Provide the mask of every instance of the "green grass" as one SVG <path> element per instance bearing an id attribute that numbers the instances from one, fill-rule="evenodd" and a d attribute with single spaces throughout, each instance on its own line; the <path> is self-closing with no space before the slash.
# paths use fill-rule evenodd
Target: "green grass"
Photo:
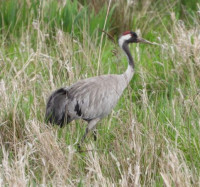
<path id="1" fill-rule="evenodd" d="M 135 4 L 129 4 L 121 0 L 111 4 L 105 29 L 117 39 L 121 32 L 129 29 L 134 30 L 146 39 L 161 44 L 157 46 L 135 44 L 131 46 L 136 65 L 135 75 L 112 113 L 98 124 L 98 141 L 93 141 L 92 133 L 88 136 L 82 148 L 87 151 L 80 153 L 76 151 L 76 146 L 85 131 L 86 123 L 80 120 L 67 125 L 61 129 L 56 126 L 49 126 L 44 123 L 44 119 L 46 100 L 50 93 L 57 88 L 69 85 L 81 79 L 97 75 L 99 57 L 101 62 L 99 69 L 100 74 L 119 74 L 124 72 L 127 66 L 127 60 L 122 51 L 105 36 L 101 44 L 102 29 L 105 23 L 108 6 L 107 1 L 60 1 L 28 1 L 0 0 L 0 127 L 0 142 L 1 146 L 0 155 L 0 186 L 27 186 L 32 185 L 65 186 L 126 186 L 199 186 L 200 134 L 200 97 L 199 90 L 200 86 L 199 59 L 199 32 L 200 28 L 197 1 L 166 1 L 135 1 Z M 116 56 L 111 52 L 116 49 Z"/>

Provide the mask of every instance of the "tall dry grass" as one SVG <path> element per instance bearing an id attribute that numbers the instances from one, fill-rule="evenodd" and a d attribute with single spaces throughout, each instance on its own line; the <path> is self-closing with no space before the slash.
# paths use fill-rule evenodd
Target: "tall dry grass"
<path id="1" fill-rule="evenodd" d="M 88 136 L 83 153 L 78 153 L 75 146 L 84 132 L 84 122 L 80 121 L 74 122 L 62 129 L 55 126 L 47 126 L 43 120 L 44 116 L 46 99 L 52 90 L 64 85 L 69 85 L 79 79 L 96 75 L 100 50 L 98 34 L 92 36 L 88 33 L 86 28 L 81 31 L 82 40 L 57 28 L 55 36 L 51 37 L 48 33 L 48 29 L 42 21 L 36 20 L 29 25 L 29 29 L 23 32 L 20 38 L 13 38 L 12 45 L 8 45 L 4 37 L 1 43 L 0 56 L 0 96 L 0 143 L 1 147 L 0 156 L 0 186 L 33 186 L 37 185 L 52 186 L 200 186 L 199 172 L 200 122 L 199 116 L 200 110 L 199 77 L 200 54 L 199 33 L 200 27 L 199 23 L 194 27 L 187 27 L 186 23 L 177 20 L 171 9 L 167 9 L 172 24 L 170 30 L 162 27 L 164 31 L 149 35 L 149 40 L 155 40 L 160 43 L 161 47 L 141 46 L 137 45 L 131 48 L 135 55 L 136 65 L 136 75 L 121 99 L 117 107 L 108 118 L 104 119 L 98 127 L 98 141 L 94 143 L 92 138 Z M 126 67 L 126 60 L 119 51 L 118 58 L 111 56 L 113 45 L 105 38 L 102 44 L 101 62 L 100 67 L 102 73 L 122 73 Z M 141 33 L 146 24 L 138 23 Z M 164 24 L 166 20 L 161 20 L 160 25 Z M 35 44 L 31 36 L 36 37 Z M 147 7 L 144 11 L 149 12 Z M 151 23 L 149 19 L 145 22 Z"/>

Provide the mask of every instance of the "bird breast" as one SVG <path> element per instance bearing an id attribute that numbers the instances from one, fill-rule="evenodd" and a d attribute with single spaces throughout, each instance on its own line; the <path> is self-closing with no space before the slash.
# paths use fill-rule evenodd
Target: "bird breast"
<path id="1" fill-rule="evenodd" d="M 110 113 L 113 108 L 117 103 L 117 102 L 126 86 L 124 85 L 126 84 L 123 75 L 104 75 L 102 76 L 94 77 L 79 81 L 66 89 L 68 94 L 67 99 L 67 104 L 66 108 L 68 116 L 70 116 L 71 120 L 78 118 L 81 118 L 88 121 L 97 118 L 102 118 Z"/>

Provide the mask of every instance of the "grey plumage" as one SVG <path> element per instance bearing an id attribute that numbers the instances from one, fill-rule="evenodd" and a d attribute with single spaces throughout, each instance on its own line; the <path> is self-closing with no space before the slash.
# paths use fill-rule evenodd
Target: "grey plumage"
<path id="1" fill-rule="evenodd" d="M 45 117 L 46 121 L 48 121 L 52 123 L 54 123 L 54 122 L 62 127 L 64 123 L 65 117 L 65 107 L 67 102 L 66 97 L 66 93 L 67 93 L 65 89 L 61 88 L 52 93 L 48 100 L 46 109 L 46 113 Z"/>
<path id="2" fill-rule="evenodd" d="M 52 93 L 47 102 L 46 113 L 45 117 L 47 122 L 58 124 L 62 127 L 65 123 L 69 123 L 74 120 L 78 119 L 82 119 L 88 122 L 88 127 L 87 125 L 86 131 L 81 141 L 82 143 L 85 138 L 87 134 L 90 130 L 94 129 L 98 121 L 99 121 L 110 113 L 117 103 L 117 102 L 130 81 L 134 73 L 134 63 L 127 44 L 135 42 L 136 43 L 141 41 L 134 32 L 127 32 L 119 38 L 119 44 L 126 54 L 129 62 L 127 70 L 123 74 L 119 75 L 113 75 L 115 74 L 98 76 L 78 81 L 78 82 L 68 87 L 64 87 L 59 89 Z M 143 44 L 148 41 L 142 40 Z M 95 140 L 96 138 L 96 131 L 95 133 Z"/>
<path id="3" fill-rule="evenodd" d="M 84 80 L 82 80 L 69 87 L 65 88 L 68 94 L 68 100 L 66 108 L 67 114 L 72 117 L 70 118 L 73 120 L 79 118 L 81 118 L 87 121 L 89 121 L 96 118 L 100 118 L 100 119 L 109 114 L 121 95 L 124 88 L 124 83 L 120 75 L 104 75 L 102 76 L 89 78 Z M 78 109 L 80 110 L 75 110 Z"/>

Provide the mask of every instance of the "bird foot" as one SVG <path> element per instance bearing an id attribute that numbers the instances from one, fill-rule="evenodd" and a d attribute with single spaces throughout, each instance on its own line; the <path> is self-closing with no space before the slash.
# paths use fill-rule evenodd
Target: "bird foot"
<path id="1" fill-rule="evenodd" d="M 82 152 L 82 150 L 80 144 L 78 142 L 77 147 L 78 152 Z"/>
<path id="2" fill-rule="evenodd" d="M 97 139 L 97 136 L 95 134 L 94 136 L 94 141 L 98 140 Z"/>

